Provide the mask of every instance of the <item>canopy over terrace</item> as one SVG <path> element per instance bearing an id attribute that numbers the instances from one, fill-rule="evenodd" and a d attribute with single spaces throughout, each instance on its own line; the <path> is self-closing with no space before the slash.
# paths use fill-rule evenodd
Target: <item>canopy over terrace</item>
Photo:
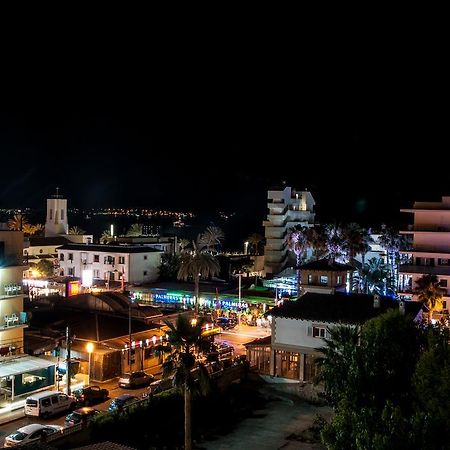
<path id="1" fill-rule="evenodd" d="M 4 359 L 0 364 L 0 392 L 3 400 L 8 400 L 13 401 L 16 396 L 27 394 L 37 391 L 55 384 L 55 364 L 51 361 L 27 355 Z"/>

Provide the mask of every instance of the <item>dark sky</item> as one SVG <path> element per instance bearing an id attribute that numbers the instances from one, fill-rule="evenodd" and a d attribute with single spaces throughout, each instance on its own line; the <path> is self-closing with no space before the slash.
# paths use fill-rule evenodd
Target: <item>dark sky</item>
<path id="1" fill-rule="evenodd" d="M 450 195 L 450 178 L 448 174 L 448 91 L 439 67 L 433 63 L 424 66 L 395 51 L 375 59 L 354 54 L 349 60 L 340 56 L 338 49 L 333 55 L 319 53 L 312 58 L 301 53 L 280 53 L 272 48 L 265 52 L 231 55 L 184 66 L 185 59 L 166 65 L 150 65 L 144 73 L 134 67 L 102 79 L 103 74 L 71 74 L 71 83 L 48 81 L 35 98 L 24 99 L 0 114 L 0 150 L 1 154 L 0 207 L 44 206 L 44 198 L 58 186 L 70 200 L 70 205 L 79 207 L 136 206 L 177 208 L 205 212 L 226 209 L 251 216 L 263 214 L 267 187 L 284 181 L 301 189 L 307 187 L 316 198 L 319 219 L 357 220 L 363 223 L 397 222 L 399 208 L 407 206 L 415 199 L 438 199 L 441 194 Z"/>

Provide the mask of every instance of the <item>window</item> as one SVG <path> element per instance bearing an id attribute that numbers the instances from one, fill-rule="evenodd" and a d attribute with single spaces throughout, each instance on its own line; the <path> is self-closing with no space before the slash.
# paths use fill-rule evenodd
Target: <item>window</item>
<path id="1" fill-rule="evenodd" d="M 75 276 L 75 268 L 71 267 L 69 268 L 68 269 L 68 275 L 71 276 Z"/>
<path id="2" fill-rule="evenodd" d="M 328 285 L 328 276 L 321 275 L 320 278 L 320 284 L 323 285 Z"/>
<path id="3" fill-rule="evenodd" d="M 110 265 L 114 265 L 115 263 L 115 258 L 111 256 L 105 256 L 104 260 L 104 264 Z"/>
<path id="4" fill-rule="evenodd" d="M 57 404 L 58 402 L 58 396 L 52 396 L 51 399 L 52 404 Z"/>
<path id="5" fill-rule="evenodd" d="M 324 338 L 326 335 L 326 329 L 325 327 L 321 327 L 313 326 L 312 331 L 313 338 L 314 337 Z"/>
<path id="6" fill-rule="evenodd" d="M 125 264 L 125 257 L 123 256 L 119 256 L 119 264 Z"/>
<path id="7" fill-rule="evenodd" d="M 100 271 L 97 269 L 96 269 L 92 272 L 94 272 L 94 278 L 100 278 Z"/>
<path id="8" fill-rule="evenodd" d="M 51 208 L 50 210 L 50 217 L 49 217 L 51 221 L 53 218 L 53 212 Z"/>
<path id="9" fill-rule="evenodd" d="M 308 275 L 308 284 L 313 284 L 313 275 Z"/>
<path id="10" fill-rule="evenodd" d="M 64 261 L 64 254 L 61 253 L 59 256 L 59 260 L 62 261 Z"/>
<path id="11" fill-rule="evenodd" d="M 41 255 L 43 253 L 43 249 L 40 249 L 39 252 Z"/>
<path id="12" fill-rule="evenodd" d="M 440 287 L 447 287 L 447 283 L 448 283 L 446 279 L 441 279 L 439 283 Z"/>
<path id="13" fill-rule="evenodd" d="M 147 255 L 144 255 L 144 260 L 147 260 Z"/>
<path id="14" fill-rule="evenodd" d="M 147 276 L 147 271 L 144 271 L 143 274 L 145 276 Z"/>
<path id="15" fill-rule="evenodd" d="M 50 400 L 49 398 L 45 398 L 47 399 L 42 399 L 41 403 L 43 407 L 49 407 L 51 405 Z"/>
<path id="16" fill-rule="evenodd" d="M 64 209 L 61 209 L 61 220 L 64 220 Z"/>
<path id="17" fill-rule="evenodd" d="M 99 255 L 95 255 L 94 253 L 93 262 L 99 262 Z"/>
<path id="18" fill-rule="evenodd" d="M 342 283 L 342 276 L 338 275 L 337 278 L 337 285 L 341 285 Z"/>
<path id="19" fill-rule="evenodd" d="M 73 253 L 69 253 L 68 256 L 68 260 L 74 261 L 73 260 Z"/>
<path id="20" fill-rule="evenodd" d="M 450 260 L 446 258 L 439 258 L 438 261 L 438 265 L 446 266 L 450 265 Z"/>

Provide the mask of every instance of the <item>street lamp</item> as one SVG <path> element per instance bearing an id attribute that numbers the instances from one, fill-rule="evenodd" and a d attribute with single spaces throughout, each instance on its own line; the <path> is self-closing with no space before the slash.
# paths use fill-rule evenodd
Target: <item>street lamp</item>
<path id="1" fill-rule="evenodd" d="M 94 344 L 90 342 L 88 344 L 87 342 L 86 349 L 87 351 L 89 356 L 88 365 L 88 386 L 90 383 L 91 363 L 91 355 L 94 350 Z"/>
<path id="2" fill-rule="evenodd" d="M 197 318 L 193 318 L 192 320 L 191 318 L 191 326 L 194 327 L 197 325 Z"/>
<path id="3" fill-rule="evenodd" d="M 249 242 L 247 241 L 243 244 L 245 245 L 244 250 L 244 254 L 247 255 L 248 253 L 248 248 Z"/>

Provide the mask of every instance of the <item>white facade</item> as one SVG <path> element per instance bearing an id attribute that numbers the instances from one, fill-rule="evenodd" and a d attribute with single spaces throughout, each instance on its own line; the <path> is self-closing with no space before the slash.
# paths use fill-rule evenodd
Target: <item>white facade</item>
<path id="1" fill-rule="evenodd" d="M 131 283 L 146 283 L 156 281 L 158 277 L 162 251 L 145 246 L 113 245 L 107 245 L 70 244 L 62 246 L 58 250 L 58 255 L 60 270 L 60 275 L 79 277 L 83 279 L 86 276 L 98 280 L 120 281 L 124 277 L 124 282 Z"/>
<path id="2" fill-rule="evenodd" d="M 26 326 L 26 315 L 23 310 L 22 277 L 24 268 L 23 265 L 23 233 L 20 231 L 0 231 L 0 361 L 3 356 L 12 354 L 23 353 L 23 330 Z"/>
<path id="3" fill-rule="evenodd" d="M 56 236 L 68 233 L 67 203 L 67 200 L 58 195 L 55 195 L 51 198 L 47 199 L 47 212 L 45 228 L 45 236 L 48 237 L 52 236 Z"/>
<path id="4" fill-rule="evenodd" d="M 265 232 L 266 243 L 264 253 L 264 274 L 276 274 L 282 271 L 287 261 L 287 251 L 286 236 L 289 229 L 299 226 L 313 226 L 315 213 L 313 213 L 315 202 L 310 192 L 306 191 L 297 191 L 291 187 L 287 187 L 282 190 L 268 190 L 268 211 L 267 220 L 263 221 Z"/>
<path id="5" fill-rule="evenodd" d="M 418 299 L 412 292 L 416 286 L 415 281 L 425 274 L 432 274 L 437 276 L 440 281 L 441 287 L 445 289 L 443 309 L 448 309 L 450 298 L 450 197 L 442 197 L 442 202 L 415 202 L 412 209 L 401 209 L 402 212 L 412 213 L 414 217 L 414 224 L 409 230 L 401 231 L 400 234 L 412 235 L 412 250 L 401 252 L 409 256 L 408 264 L 403 264 L 400 268 L 400 278 L 399 295 L 406 298 Z"/>

